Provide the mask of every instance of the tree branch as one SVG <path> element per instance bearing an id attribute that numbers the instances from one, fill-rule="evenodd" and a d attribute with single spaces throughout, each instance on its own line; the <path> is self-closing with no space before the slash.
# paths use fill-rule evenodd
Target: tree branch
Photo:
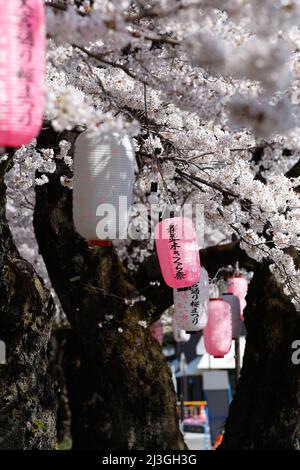
<path id="1" fill-rule="evenodd" d="M 179 429 L 176 408 L 176 398 L 169 369 L 160 347 L 141 320 L 145 320 L 147 306 L 145 302 L 125 303 L 123 299 L 137 299 L 138 291 L 132 278 L 122 265 L 114 247 L 90 248 L 87 242 L 75 230 L 72 217 L 72 192 L 60 184 L 60 176 L 71 170 L 58 160 L 56 173 L 49 175 L 49 183 L 36 189 L 36 205 L 34 217 L 34 227 L 40 250 L 44 260 L 53 286 L 61 302 L 63 308 L 78 338 L 82 352 L 78 375 L 85 385 L 79 397 L 75 399 L 77 419 L 73 427 L 74 448 L 105 449 L 151 449 L 184 449 L 185 445 Z M 77 135 L 74 131 L 62 135 L 48 130 L 40 134 L 37 147 L 57 149 L 60 139 L 64 138 L 73 143 Z M 149 434 L 144 432 L 145 426 L 154 430 Z"/>
<path id="2" fill-rule="evenodd" d="M 113 62 L 107 59 L 104 59 L 104 57 L 100 55 L 95 54 L 89 51 L 85 48 L 76 44 L 72 44 L 73 47 L 83 52 L 90 57 L 106 65 L 108 65 L 121 70 L 127 75 L 133 79 L 138 81 L 141 83 L 148 85 L 147 81 L 138 77 L 131 72 L 128 68 L 121 64 Z"/>

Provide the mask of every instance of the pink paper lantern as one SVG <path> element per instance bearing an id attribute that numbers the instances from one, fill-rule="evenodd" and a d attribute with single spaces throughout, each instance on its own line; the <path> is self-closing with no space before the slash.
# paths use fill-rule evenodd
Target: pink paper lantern
<path id="1" fill-rule="evenodd" d="M 241 310 L 240 309 L 241 318 L 243 318 L 243 313 L 244 309 L 246 306 L 246 301 L 245 299 L 247 294 L 248 288 L 248 282 L 245 278 L 245 277 L 241 275 L 237 275 L 237 276 L 228 277 L 227 280 L 227 292 L 235 295 L 239 298 L 240 302 Z"/>
<path id="2" fill-rule="evenodd" d="M 210 299 L 208 309 L 208 322 L 203 331 L 205 348 L 208 353 L 216 358 L 222 358 L 228 353 L 231 347 L 232 335 L 232 324 L 231 309 L 230 305 L 221 298 L 217 298 L 213 299 Z"/>
<path id="3" fill-rule="evenodd" d="M 28 143 L 39 134 L 42 125 L 44 104 L 45 47 L 44 1 L 38 0 L 1 0 L 0 5 L 0 29 L 1 33 L 0 44 L 0 147 L 19 147 Z"/>
<path id="4" fill-rule="evenodd" d="M 159 343 L 161 346 L 163 343 L 163 329 L 161 320 L 157 320 L 150 325 L 149 329 L 151 334 Z"/>
<path id="5" fill-rule="evenodd" d="M 189 287 L 199 282 L 200 276 L 200 264 L 199 251 L 195 229 L 191 219 L 182 217 L 176 217 L 163 220 L 155 226 L 155 240 L 156 248 L 162 273 L 165 281 L 168 286 L 174 288 L 180 288 Z"/>
<path id="6" fill-rule="evenodd" d="M 201 266 L 200 278 L 199 282 L 190 287 L 181 289 L 174 289 L 174 306 L 175 312 L 174 316 L 176 320 L 177 325 L 182 329 L 189 332 L 192 331 L 200 331 L 206 326 L 208 319 L 209 282 L 208 272 Z"/>

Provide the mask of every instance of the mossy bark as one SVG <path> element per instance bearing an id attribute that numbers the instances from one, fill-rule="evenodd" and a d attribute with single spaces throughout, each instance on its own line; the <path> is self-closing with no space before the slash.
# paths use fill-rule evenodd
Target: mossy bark
<path id="1" fill-rule="evenodd" d="M 53 304 L 49 292 L 44 288 L 43 283 L 29 263 L 21 258 L 14 244 L 5 216 L 5 193 L 4 174 L 8 167 L 7 162 L 0 163 L 0 339 L 6 343 L 6 364 L 0 366 L 0 449 L 53 449 L 56 439 L 55 418 L 56 406 L 53 386 L 48 371 L 47 348 L 50 335 L 53 312 Z"/>
<path id="2" fill-rule="evenodd" d="M 134 281 L 127 273 L 113 247 L 91 248 L 74 230 L 72 218 L 72 192 L 60 184 L 60 176 L 67 171 L 60 165 L 55 175 L 49 175 L 49 184 L 36 189 L 36 204 L 34 222 L 36 235 L 51 281 L 74 331 L 74 340 L 78 346 L 68 351 L 72 357 L 67 375 L 72 416 L 72 436 L 74 449 L 183 449 L 185 445 L 179 428 L 175 394 L 170 371 L 159 345 L 139 322 L 147 317 L 147 303 L 137 303 L 133 306 L 127 305 L 125 299 L 135 299 L 138 293 Z M 60 136 L 48 132 L 40 137 L 39 146 L 57 148 Z M 66 138 L 73 139 L 71 134 Z"/>

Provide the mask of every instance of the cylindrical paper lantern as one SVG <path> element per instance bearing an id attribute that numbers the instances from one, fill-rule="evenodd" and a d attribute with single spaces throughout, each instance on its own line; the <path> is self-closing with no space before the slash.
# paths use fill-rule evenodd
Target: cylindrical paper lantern
<path id="1" fill-rule="evenodd" d="M 134 151 L 129 138 L 126 134 L 114 132 L 110 133 L 97 130 L 95 131 L 86 131 L 80 134 L 76 141 L 75 148 L 73 194 L 73 217 L 75 226 L 78 233 L 95 245 L 101 244 L 100 240 L 109 240 L 123 238 L 127 238 L 128 218 L 128 210 L 132 203 L 135 165 L 135 158 Z"/>
<path id="2" fill-rule="evenodd" d="M 228 293 L 224 293 L 223 295 L 222 293 L 223 300 L 229 304 L 231 308 L 232 322 L 232 337 L 233 339 L 237 339 L 240 337 L 241 327 L 240 302 L 238 297 L 232 294 Z"/>
<path id="3" fill-rule="evenodd" d="M 244 276 L 240 275 L 236 275 L 238 276 L 232 276 L 227 278 L 227 289 L 228 293 L 231 293 L 235 295 L 239 298 L 240 302 L 241 310 L 241 318 L 243 318 L 243 313 L 244 309 L 246 306 L 246 300 L 245 300 L 247 293 L 248 287 L 248 283 Z"/>
<path id="4" fill-rule="evenodd" d="M 177 342 L 186 342 L 190 340 L 191 335 L 187 333 L 183 330 L 178 327 L 175 317 L 173 316 L 172 326 L 174 339 Z"/>
<path id="5" fill-rule="evenodd" d="M 1 34 L 0 41 L 0 147 L 19 147 L 28 143 L 39 134 L 42 125 L 44 105 L 45 46 L 44 1 L 38 0 L 0 0 L 0 30 Z"/>
<path id="6" fill-rule="evenodd" d="M 166 218 L 156 225 L 155 230 L 155 243 L 161 269 L 165 282 L 169 287 L 178 288 L 188 287 L 199 282 L 200 276 L 200 264 L 199 251 L 195 229 L 191 219 L 182 217 Z"/>
<path id="7" fill-rule="evenodd" d="M 232 321 L 230 305 L 221 298 L 214 299 L 210 299 L 208 310 L 209 311 L 207 324 L 203 331 L 205 348 L 207 352 L 217 358 L 221 358 L 228 353 L 231 347 L 232 335 Z"/>
<path id="8" fill-rule="evenodd" d="M 201 266 L 200 277 L 200 281 L 192 286 L 187 288 L 179 289 L 174 289 L 174 305 L 175 313 L 174 315 L 176 322 L 180 329 L 187 331 L 197 331 L 201 330 L 206 326 L 208 319 L 209 282 L 208 272 Z"/>
<path id="9" fill-rule="evenodd" d="M 151 334 L 159 343 L 161 346 L 163 343 L 163 329 L 161 320 L 159 319 L 151 324 L 149 328 Z"/>

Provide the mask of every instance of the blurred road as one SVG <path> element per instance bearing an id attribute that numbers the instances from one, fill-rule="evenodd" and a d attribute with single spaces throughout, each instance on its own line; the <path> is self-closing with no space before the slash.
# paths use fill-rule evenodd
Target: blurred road
<path id="1" fill-rule="evenodd" d="M 184 434 L 184 438 L 187 445 L 190 450 L 205 450 L 205 434 L 186 432 Z"/>

